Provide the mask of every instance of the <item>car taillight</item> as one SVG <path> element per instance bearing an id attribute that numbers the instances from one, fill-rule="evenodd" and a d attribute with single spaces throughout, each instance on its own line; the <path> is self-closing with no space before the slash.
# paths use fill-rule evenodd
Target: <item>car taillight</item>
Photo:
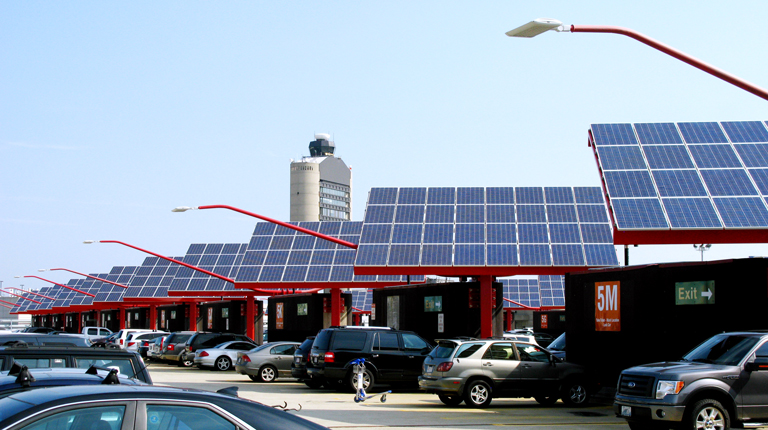
<path id="1" fill-rule="evenodd" d="M 246 363 L 251 362 L 251 361 L 248 355 L 243 355 L 242 357 L 242 361 Z"/>
<path id="2" fill-rule="evenodd" d="M 201 357 L 205 357 L 209 355 L 207 352 L 208 351 L 203 351 L 198 355 Z"/>
<path id="3" fill-rule="evenodd" d="M 445 372 L 451 369 L 453 364 L 453 362 L 442 362 L 444 363 L 440 363 L 436 368 L 435 371 L 440 372 Z"/>
<path id="4" fill-rule="evenodd" d="M 160 346 L 160 350 L 161 349 L 163 348 L 164 340 L 165 339 L 162 339 L 159 346 Z"/>
<path id="5" fill-rule="evenodd" d="M 168 351 L 174 351 L 175 347 L 174 349 L 174 344 L 169 344 L 167 348 Z"/>
<path id="6" fill-rule="evenodd" d="M 126 345 L 129 347 L 130 347 L 136 344 L 136 342 L 130 342 Z"/>
<path id="7" fill-rule="evenodd" d="M 327 363 L 331 363 L 335 362 L 335 356 L 333 352 L 326 352 L 324 355 L 324 362 Z"/>
<path id="8" fill-rule="evenodd" d="M 120 345 L 123 345 L 124 341 L 122 338 L 120 339 L 119 340 Z"/>

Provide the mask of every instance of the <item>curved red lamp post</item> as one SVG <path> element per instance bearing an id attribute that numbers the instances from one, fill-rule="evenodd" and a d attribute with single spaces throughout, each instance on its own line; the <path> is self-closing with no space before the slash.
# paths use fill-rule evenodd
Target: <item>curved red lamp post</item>
<path id="1" fill-rule="evenodd" d="M 41 297 L 51 300 L 55 300 L 57 299 L 47 296 L 37 293 L 30 291 L 24 290 L 20 288 L 16 287 L 11 287 L 17 290 L 21 291 L 24 293 L 30 294 Z"/>
<path id="2" fill-rule="evenodd" d="M 612 33 L 627 36 L 662 52 L 727 82 L 768 101 L 768 91 L 762 88 L 689 55 L 633 30 L 625 28 L 612 26 L 584 25 L 572 25 L 566 30 L 560 21 L 544 18 L 540 18 L 506 33 L 509 37 L 533 37 L 546 31 L 553 30 L 560 32 L 567 31 L 574 33 Z"/>
<path id="3" fill-rule="evenodd" d="M 93 279 L 120 287 L 127 289 L 128 287 L 124 285 L 114 282 L 101 278 L 89 275 L 72 270 L 64 268 L 54 268 L 52 269 L 39 269 L 38 271 L 42 272 L 47 271 L 57 271 L 61 270 L 66 271 L 82 276 Z"/>
<path id="4" fill-rule="evenodd" d="M 7 293 L 20 298 L 31 301 L 35 302 L 36 303 L 41 304 L 43 303 L 36 300 L 16 294 L 6 290 L 0 289 L 0 291 Z"/>
<path id="5" fill-rule="evenodd" d="M 19 305 L 15 303 L 9 302 L 2 300 L 0 300 L 0 303 L 3 303 L 1 306 L 11 309 L 14 307 L 18 307 Z M 11 305 L 12 306 L 7 306 L 7 305 Z"/>
<path id="6" fill-rule="evenodd" d="M 25 278 L 36 278 L 56 285 L 65 288 L 91 297 L 95 297 L 95 295 L 82 291 L 78 289 L 74 288 L 46 279 L 36 276 L 31 275 L 22 276 Z"/>

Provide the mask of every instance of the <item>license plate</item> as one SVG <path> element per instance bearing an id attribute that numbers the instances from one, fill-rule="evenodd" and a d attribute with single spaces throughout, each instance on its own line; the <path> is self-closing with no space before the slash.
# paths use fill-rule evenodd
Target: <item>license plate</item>
<path id="1" fill-rule="evenodd" d="M 622 405 L 621 408 L 621 416 L 627 417 L 631 417 L 631 407 Z"/>
<path id="2" fill-rule="evenodd" d="M 434 366 L 432 365 L 427 365 L 426 368 L 426 372 L 424 373 L 429 373 L 431 374 L 433 372 Z"/>

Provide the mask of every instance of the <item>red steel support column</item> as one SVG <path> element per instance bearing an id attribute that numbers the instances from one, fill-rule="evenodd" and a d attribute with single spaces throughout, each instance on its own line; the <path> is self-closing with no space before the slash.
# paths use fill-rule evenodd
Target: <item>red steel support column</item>
<path id="1" fill-rule="evenodd" d="M 493 334 L 493 276 L 488 275 L 479 276 L 480 286 L 480 317 L 481 321 L 480 328 L 481 338 L 491 338 Z"/>
<path id="2" fill-rule="evenodd" d="M 188 305 L 189 307 L 189 330 L 192 331 L 197 331 L 197 324 L 198 312 L 197 303 L 193 302 Z"/>
<path id="3" fill-rule="evenodd" d="M 341 306 L 341 292 L 340 288 L 331 288 L 331 326 L 340 326 Z"/>
<path id="4" fill-rule="evenodd" d="M 128 312 L 127 314 L 127 309 L 123 307 L 118 307 L 118 315 L 120 319 L 120 329 L 126 329 L 126 323 Z"/>
<path id="5" fill-rule="evenodd" d="M 254 297 L 246 297 L 246 335 L 250 338 L 258 341 L 256 338 L 255 320 L 256 316 L 256 310 L 255 301 L 256 301 Z"/>
<path id="6" fill-rule="evenodd" d="M 157 326 L 157 305 L 150 305 L 149 310 L 149 318 L 150 322 L 149 327 L 150 330 L 156 330 Z"/>

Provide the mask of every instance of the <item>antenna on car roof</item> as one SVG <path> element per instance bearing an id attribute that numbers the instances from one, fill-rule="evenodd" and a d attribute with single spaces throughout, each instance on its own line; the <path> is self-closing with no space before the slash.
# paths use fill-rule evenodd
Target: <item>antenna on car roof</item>
<path id="1" fill-rule="evenodd" d="M 18 375 L 15 383 L 19 384 L 23 387 L 30 387 L 31 383 L 37 381 L 30 372 L 27 366 L 20 364 L 14 360 L 13 364 L 9 372 L 10 376 L 14 375 Z"/>
<path id="2" fill-rule="evenodd" d="M 229 386 L 231 387 L 227 387 L 217 390 L 216 392 L 221 394 L 230 395 L 228 396 L 238 397 L 238 387 L 236 386 Z"/>

